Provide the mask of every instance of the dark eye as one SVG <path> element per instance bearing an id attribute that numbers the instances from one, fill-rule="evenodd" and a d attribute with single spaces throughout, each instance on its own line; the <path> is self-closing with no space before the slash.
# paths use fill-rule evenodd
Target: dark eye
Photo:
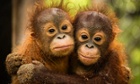
<path id="1" fill-rule="evenodd" d="M 95 37 L 94 40 L 96 41 L 100 41 L 101 39 L 101 37 Z"/>
<path id="2" fill-rule="evenodd" d="M 51 33 L 55 32 L 55 29 L 49 29 L 48 31 Z"/>
<path id="3" fill-rule="evenodd" d="M 86 35 L 81 35 L 82 39 L 87 39 L 89 37 Z"/>
<path id="4" fill-rule="evenodd" d="M 67 29 L 67 25 L 63 25 L 62 28 L 62 30 L 66 30 Z"/>

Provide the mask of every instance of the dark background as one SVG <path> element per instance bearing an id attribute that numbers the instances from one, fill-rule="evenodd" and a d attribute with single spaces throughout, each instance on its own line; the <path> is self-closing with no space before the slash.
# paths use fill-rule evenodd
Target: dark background
<path id="1" fill-rule="evenodd" d="M 11 31 L 12 27 L 11 19 L 12 15 L 12 0 L 1 0 L 0 3 L 0 84 L 6 84 L 10 83 L 10 78 L 6 71 L 5 64 L 5 59 L 7 55 L 11 52 L 11 41 L 12 33 L 11 35 L 12 29 Z"/>

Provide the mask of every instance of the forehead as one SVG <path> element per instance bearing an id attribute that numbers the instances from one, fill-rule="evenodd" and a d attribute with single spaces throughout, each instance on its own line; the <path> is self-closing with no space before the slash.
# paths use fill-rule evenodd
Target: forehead
<path id="1" fill-rule="evenodd" d="M 111 28 L 111 24 L 108 18 L 104 15 L 98 12 L 90 11 L 86 12 L 80 13 L 82 14 L 78 16 L 80 17 L 76 18 L 79 19 L 77 21 L 77 25 L 78 29 L 81 28 L 86 28 L 90 31 L 89 32 L 99 31 L 97 30 L 104 30 L 102 31 L 106 30 L 110 30 Z"/>
<path id="2" fill-rule="evenodd" d="M 37 18 L 37 22 L 40 23 L 52 22 L 56 23 L 60 22 L 65 19 L 68 19 L 67 13 L 62 10 L 58 8 L 49 8 L 51 9 L 47 9 L 43 11 L 39 14 Z"/>

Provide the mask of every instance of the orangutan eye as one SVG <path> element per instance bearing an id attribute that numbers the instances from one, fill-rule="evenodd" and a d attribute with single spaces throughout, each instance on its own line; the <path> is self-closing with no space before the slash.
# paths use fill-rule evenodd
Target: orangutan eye
<path id="1" fill-rule="evenodd" d="M 48 30 L 50 34 L 51 33 L 55 32 L 55 29 L 50 29 Z"/>
<path id="2" fill-rule="evenodd" d="M 49 28 L 46 33 L 48 36 L 52 36 L 56 35 L 57 31 L 56 29 L 52 27 L 53 28 Z"/>
<path id="3" fill-rule="evenodd" d="M 67 29 L 67 25 L 63 25 L 62 28 L 62 30 L 66 30 Z"/>
<path id="4" fill-rule="evenodd" d="M 88 36 L 86 35 L 81 35 L 81 38 L 84 39 L 88 39 Z"/>
<path id="5" fill-rule="evenodd" d="M 95 37 L 94 40 L 98 42 L 101 41 L 101 37 Z"/>

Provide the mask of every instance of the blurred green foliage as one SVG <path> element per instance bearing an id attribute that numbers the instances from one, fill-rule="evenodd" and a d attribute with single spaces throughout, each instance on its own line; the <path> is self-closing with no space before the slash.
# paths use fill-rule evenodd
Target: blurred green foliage
<path id="1" fill-rule="evenodd" d="M 126 49 L 126 52 L 128 56 L 128 61 L 130 69 L 131 67 L 133 77 L 131 83 L 132 84 L 140 84 L 140 0 L 106 0 L 108 4 L 109 5 L 110 5 L 115 12 L 119 20 L 119 24 L 118 24 L 120 28 L 122 31 L 120 35 L 119 34 L 119 39 L 124 45 Z M 82 7 L 83 7 L 89 4 L 90 4 L 91 0 L 63 0 L 66 2 L 64 3 L 69 2 L 70 2 L 69 5 L 72 9 L 78 10 L 80 5 Z M 61 0 L 53 0 L 57 2 L 56 3 Z M 45 3 L 48 3 L 49 0 L 45 0 L 48 1 Z M 72 11 L 72 13 L 75 13 L 75 11 Z"/>

